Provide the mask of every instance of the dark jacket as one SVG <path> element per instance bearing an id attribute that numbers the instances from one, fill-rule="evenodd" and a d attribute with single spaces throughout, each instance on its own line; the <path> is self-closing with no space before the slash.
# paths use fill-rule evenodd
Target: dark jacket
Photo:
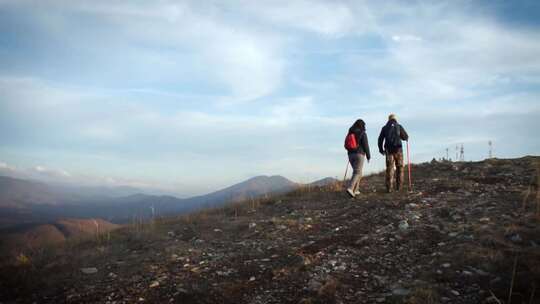
<path id="1" fill-rule="evenodd" d="M 355 134 L 355 137 L 358 144 L 358 148 L 353 150 L 350 150 L 347 152 L 352 153 L 358 153 L 365 154 L 367 159 L 369 160 L 371 158 L 369 146 L 368 142 L 368 138 L 366 132 L 358 128 L 352 127 L 349 129 L 349 133 L 351 133 Z"/>
<path id="2" fill-rule="evenodd" d="M 392 124 L 397 124 L 400 129 L 400 136 L 401 140 L 407 141 L 409 137 L 403 126 L 397 123 L 397 121 L 392 119 L 388 121 L 386 125 L 382 128 L 378 140 L 378 147 L 380 152 L 395 153 L 402 151 L 402 145 L 400 140 L 399 144 L 395 146 L 391 146 L 387 140 L 388 136 L 388 131 Z M 383 147 L 383 142 L 384 144 L 384 150 Z"/>

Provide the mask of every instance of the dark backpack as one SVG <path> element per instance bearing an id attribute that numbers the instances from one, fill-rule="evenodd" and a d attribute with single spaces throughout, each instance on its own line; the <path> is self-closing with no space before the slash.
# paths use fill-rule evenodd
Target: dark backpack
<path id="1" fill-rule="evenodd" d="M 385 146 L 392 148 L 397 148 L 402 146 L 400 131 L 400 125 L 396 122 L 389 125 L 388 125 L 385 136 L 385 142 L 386 140 Z"/>
<path id="2" fill-rule="evenodd" d="M 348 133 L 347 137 L 346 135 L 344 146 L 347 151 L 351 151 L 356 149 L 358 148 L 358 144 L 356 140 L 356 137 L 354 133 Z"/>

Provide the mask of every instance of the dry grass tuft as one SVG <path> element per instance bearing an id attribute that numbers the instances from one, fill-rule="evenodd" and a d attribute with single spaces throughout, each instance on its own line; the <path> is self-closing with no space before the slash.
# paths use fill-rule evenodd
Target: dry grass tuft
<path id="1" fill-rule="evenodd" d="M 24 253 L 20 253 L 16 258 L 16 265 L 22 267 L 27 267 L 31 266 L 32 262 L 30 258 L 25 254 Z"/>
<path id="2" fill-rule="evenodd" d="M 338 280 L 332 277 L 330 277 L 325 283 L 325 284 L 321 286 L 317 292 L 318 296 L 328 299 L 330 299 L 334 298 L 336 293 L 339 286 L 339 284 Z"/>
<path id="3" fill-rule="evenodd" d="M 537 170 L 536 179 L 532 180 L 526 191 L 524 191 L 522 203 L 522 212 L 525 212 L 527 209 L 528 202 L 532 202 L 534 208 L 535 208 L 534 214 L 538 217 L 540 217 L 540 162 L 536 162 L 536 172 Z"/>
<path id="4" fill-rule="evenodd" d="M 407 299 L 406 303 L 409 304 L 435 304 L 440 303 L 440 297 L 437 291 L 431 288 L 417 288 L 412 291 L 411 296 Z"/>
<path id="5" fill-rule="evenodd" d="M 537 167 L 537 174 L 536 191 L 536 212 L 537 216 L 540 216 L 540 162 L 538 162 Z"/>
<path id="6" fill-rule="evenodd" d="M 312 298 L 305 298 L 301 299 L 298 303 L 299 304 L 312 304 L 314 303 Z"/>
<path id="7" fill-rule="evenodd" d="M 518 224 L 514 223 L 510 223 L 512 224 L 507 225 L 504 230 L 504 234 L 507 235 L 519 232 L 521 229 L 521 228 Z"/>
<path id="8" fill-rule="evenodd" d="M 231 281 L 229 282 L 224 282 L 221 286 L 220 285 L 223 296 L 228 299 L 235 299 L 239 298 L 243 295 L 246 288 L 247 288 L 245 283 L 240 281 Z"/>

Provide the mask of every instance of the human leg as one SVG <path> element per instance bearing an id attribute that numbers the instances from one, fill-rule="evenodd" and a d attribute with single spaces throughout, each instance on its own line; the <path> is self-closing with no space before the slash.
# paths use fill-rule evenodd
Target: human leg
<path id="1" fill-rule="evenodd" d="M 393 154 L 387 152 L 386 155 L 386 177 L 385 175 L 386 188 L 388 192 L 391 192 L 393 187 L 394 171 L 394 161 Z"/>
<path id="2" fill-rule="evenodd" d="M 355 197 L 354 191 L 355 181 L 357 178 L 357 176 L 359 161 L 358 157 L 356 153 L 348 153 L 349 161 L 353 170 L 353 174 L 346 190 L 351 197 Z"/>
<path id="3" fill-rule="evenodd" d="M 349 188 L 356 194 L 356 193 L 359 189 L 360 182 L 362 178 L 362 173 L 364 161 L 364 156 L 361 154 L 357 154 L 357 161 L 354 168 L 353 169 L 353 176 L 351 180 L 351 184 Z"/>
<path id="4" fill-rule="evenodd" d="M 403 189 L 404 173 L 404 167 L 403 152 L 401 151 L 396 153 L 394 159 L 395 157 L 396 177 L 396 186 L 398 191 Z"/>

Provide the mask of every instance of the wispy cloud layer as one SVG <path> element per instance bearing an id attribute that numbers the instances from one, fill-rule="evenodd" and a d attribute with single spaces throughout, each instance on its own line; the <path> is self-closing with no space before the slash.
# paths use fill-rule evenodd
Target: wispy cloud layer
<path id="1" fill-rule="evenodd" d="M 485 157 L 486 140 L 493 140 L 500 157 L 539 153 L 540 143 L 529 140 L 540 126 L 535 118 L 540 112 L 540 29 L 533 10 L 522 10 L 519 6 L 536 4 L 457 1 L 419 1 L 404 6 L 401 1 L 235 1 L 226 3 L 191 1 L 128 2 L 51 0 L 45 1 L 0 1 L 0 153 L 6 157 L 0 167 L 3 171 L 22 167 L 60 178 L 102 176 L 117 180 L 151 181 L 150 185 L 165 184 L 182 192 L 205 192 L 255 174 L 281 174 L 300 180 L 340 175 L 344 153 L 341 149 L 345 129 L 359 116 L 366 120 L 371 143 L 375 144 L 380 127 L 389 112 L 396 112 L 411 135 L 416 161 L 439 157 L 447 146 L 466 143 L 470 159 Z M 375 159 L 367 170 L 382 169 L 382 159 Z M 524 14 L 510 16 L 504 13 L 511 9 Z"/>

